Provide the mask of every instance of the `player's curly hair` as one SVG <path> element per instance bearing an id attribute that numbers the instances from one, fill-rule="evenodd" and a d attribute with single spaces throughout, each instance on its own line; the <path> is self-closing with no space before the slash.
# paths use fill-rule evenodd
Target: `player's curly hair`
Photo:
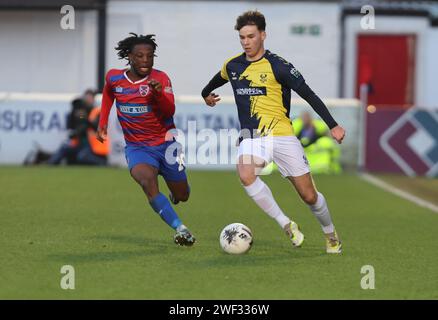
<path id="1" fill-rule="evenodd" d="M 155 53 L 157 46 L 157 45 L 154 38 L 155 36 L 154 34 L 142 35 L 138 35 L 135 33 L 130 32 L 130 36 L 118 42 L 118 46 L 114 48 L 118 51 L 119 60 L 120 59 L 127 59 L 128 61 L 128 54 L 131 53 L 135 45 L 140 44 L 146 44 L 151 45 Z"/>
<path id="2" fill-rule="evenodd" d="M 245 12 L 236 19 L 236 24 L 234 28 L 238 31 L 243 27 L 247 25 L 256 25 L 259 31 L 265 31 L 266 25 L 266 23 L 264 15 L 258 11 L 257 10 L 253 11 L 249 11 Z"/>

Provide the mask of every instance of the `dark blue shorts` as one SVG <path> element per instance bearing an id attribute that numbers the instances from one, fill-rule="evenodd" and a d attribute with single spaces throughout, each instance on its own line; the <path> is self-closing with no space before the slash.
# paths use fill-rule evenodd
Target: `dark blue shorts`
<path id="1" fill-rule="evenodd" d="M 127 145 L 125 148 L 125 155 L 130 171 L 135 166 L 139 164 L 147 164 L 155 167 L 159 170 L 159 174 L 167 181 L 173 181 L 175 182 L 187 180 L 185 170 L 185 166 L 183 162 L 183 156 L 181 144 L 175 141 L 169 141 L 157 146 L 139 146 Z"/>

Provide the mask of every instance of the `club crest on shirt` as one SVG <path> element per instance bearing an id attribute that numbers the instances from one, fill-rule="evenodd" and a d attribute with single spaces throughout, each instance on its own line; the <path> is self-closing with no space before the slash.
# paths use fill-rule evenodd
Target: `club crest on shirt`
<path id="1" fill-rule="evenodd" d="M 149 86 L 147 85 L 140 85 L 139 88 L 139 92 L 141 96 L 146 96 L 149 92 Z"/>
<path id="2" fill-rule="evenodd" d="M 261 74 L 260 75 L 260 82 L 262 83 L 266 83 L 267 79 L 267 74 L 263 74 L 265 73 Z"/>

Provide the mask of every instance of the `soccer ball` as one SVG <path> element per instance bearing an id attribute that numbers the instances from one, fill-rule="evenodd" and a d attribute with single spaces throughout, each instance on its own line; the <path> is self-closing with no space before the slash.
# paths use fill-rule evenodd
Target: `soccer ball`
<path id="1" fill-rule="evenodd" d="M 243 224 L 239 223 L 233 223 L 226 226 L 222 231 L 220 235 L 220 244 L 222 248 L 226 253 L 233 254 L 241 254 L 245 253 L 249 251 L 251 247 L 253 242 L 252 233 L 248 227 Z"/>

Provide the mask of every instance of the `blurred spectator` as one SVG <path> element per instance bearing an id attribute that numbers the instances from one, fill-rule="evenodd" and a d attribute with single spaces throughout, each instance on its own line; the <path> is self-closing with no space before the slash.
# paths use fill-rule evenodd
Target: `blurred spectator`
<path id="1" fill-rule="evenodd" d="M 324 122 L 321 120 L 312 119 L 311 113 L 307 112 L 303 112 L 300 117 L 293 121 L 293 126 L 295 133 L 297 137 L 300 141 L 303 147 L 305 148 L 314 143 L 320 138 L 328 134 L 328 129 Z"/>
<path id="2" fill-rule="evenodd" d="M 50 158 L 47 163 L 53 165 L 58 165 L 65 159 L 68 164 L 107 165 L 107 157 L 109 153 L 109 142 L 101 143 L 96 139 L 95 135 L 99 119 L 100 111 L 100 107 L 94 107 L 95 99 L 95 92 L 89 89 L 84 93 L 83 97 L 76 99 L 72 101 L 72 110 L 67 119 L 67 128 L 69 131 L 69 138 L 61 146 Z"/>
<path id="3" fill-rule="evenodd" d="M 91 109 L 90 110 L 94 108 L 95 106 L 95 101 L 96 91 L 95 91 L 91 89 L 87 89 L 84 93 L 83 96 L 83 100 L 86 105 L 87 106 Z"/>
<path id="4" fill-rule="evenodd" d="M 96 134 L 100 115 L 101 107 L 94 107 L 90 112 L 88 118 L 87 138 L 87 142 L 80 150 L 77 155 L 77 159 L 78 163 L 82 164 L 95 165 L 107 165 L 107 159 L 110 150 L 109 145 L 109 139 L 104 140 L 106 141 L 101 142 L 97 139 Z"/>
<path id="5" fill-rule="evenodd" d="M 295 134 L 303 146 L 312 172 L 316 174 L 319 173 L 339 173 L 343 171 L 340 164 L 340 148 L 330 136 L 329 134 L 329 130 L 324 121 L 317 119 L 313 119 L 309 112 L 303 112 L 299 118 L 293 120 L 293 126 Z"/>

